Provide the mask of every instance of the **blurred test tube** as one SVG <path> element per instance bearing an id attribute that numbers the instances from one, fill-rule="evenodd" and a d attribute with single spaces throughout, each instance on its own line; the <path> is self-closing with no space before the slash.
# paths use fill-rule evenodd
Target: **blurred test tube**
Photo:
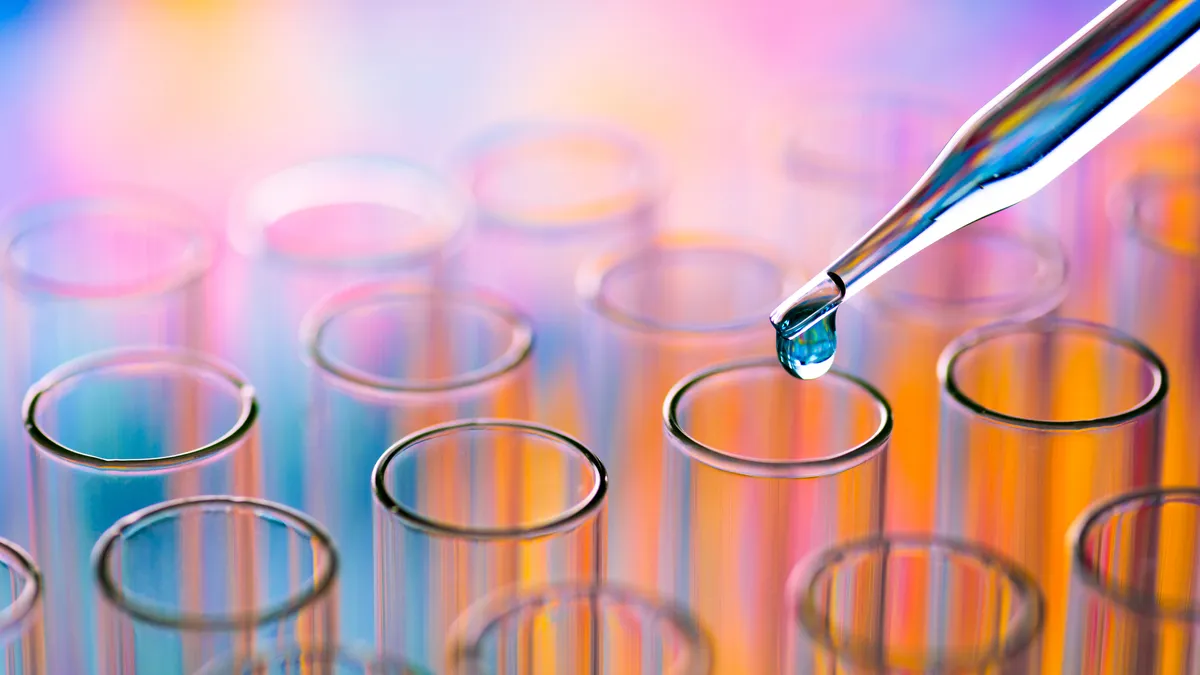
<path id="1" fill-rule="evenodd" d="M 585 263 L 579 274 L 579 291 L 587 312 L 583 326 L 588 438 L 613 478 L 609 510 L 609 579 L 647 590 L 657 589 L 657 582 L 663 490 L 662 401 L 679 378 L 704 366 L 740 357 L 773 354 L 774 336 L 763 318 L 788 289 L 784 267 L 772 256 L 749 245 L 704 235 L 678 233 L 657 238 L 651 245 L 614 252 Z"/>
<path id="2" fill-rule="evenodd" d="M 616 586 L 584 584 L 561 584 L 518 592 L 501 591 L 472 605 L 454 624 L 447 648 L 450 675 L 554 675 L 562 672 L 583 675 L 708 675 L 711 670 L 711 644 L 707 632 L 683 608 Z"/>
<path id="3" fill-rule="evenodd" d="M 203 286 L 211 265 L 215 241 L 200 215 L 174 197 L 129 187 L 115 187 L 106 191 L 78 192 L 21 206 L 8 214 L 3 221 L 5 241 L 1 263 L 5 277 L 4 385 L 0 394 L 0 408 L 16 410 L 29 384 L 64 362 L 95 351 L 121 347 L 201 347 L 205 328 Z M 4 475 L 11 477 L 0 492 L 0 535 L 31 544 L 28 522 L 18 522 L 13 514 L 26 514 L 28 465 L 26 453 L 6 453 L 0 462 Z M 21 431 L 13 415 L 13 424 L 0 427 L 14 448 L 21 445 Z"/>
<path id="4" fill-rule="evenodd" d="M 787 374 L 773 357 L 724 363 L 693 374 L 680 381 L 666 398 L 666 515 L 660 528 L 665 540 L 661 559 L 664 591 L 690 607 L 716 637 L 714 673 L 779 673 L 784 668 L 784 589 L 788 573 L 799 560 L 816 551 L 841 542 L 878 534 L 882 526 L 887 445 L 892 427 L 891 411 L 882 396 L 866 383 L 835 370 L 822 378 L 803 382 Z"/>
<path id="5" fill-rule="evenodd" d="M 463 272 L 467 282 L 501 294 L 532 319 L 540 345 L 534 357 L 534 418 L 567 433 L 579 433 L 582 423 L 579 362 L 581 313 L 574 291 L 575 274 L 584 260 L 603 251 L 647 240 L 654 231 L 661 185 L 653 159 L 640 142 L 617 131 L 591 125 L 568 123 L 530 123 L 502 126 L 466 146 L 459 161 L 461 177 L 475 200 L 477 228 L 467 249 Z"/>
<path id="6" fill-rule="evenodd" d="M 98 536 L 121 516 L 165 499 L 213 492 L 256 495 L 261 481 L 255 423 L 258 410 L 253 390 L 235 370 L 194 353 L 174 350 L 117 350 L 76 359 L 50 372 L 29 390 L 23 409 L 31 456 L 35 554 L 41 562 L 46 582 L 46 624 L 50 634 L 69 637 L 47 651 L 50 673 L 89 673 L 95 660 L 88 555 Z"/>
<path id="7" fill-rule="evenodd" d="M 789 674 L 836 673 L 840 675 L 903 675 L 914 673 L 969 675 L 1035 675 L 1041 672 L 1039 651 L 1044 609 L 1042 593 L 1030 575 L 1012 562 L 972 543 L 918 535 L 900 535 L 858 541 L 823 551 L 798 566 L 789 581 Z"/>
<path id="8" fill-rule="evenodd" d="M 849 310 L 839 313 L 838 331 L 844 345 L 845 367 L 878 386 L 892 406 L 896 421 L 889 449 L 887 530 L 899 532 L 930 532 L 934 528 L 939 400 L 937 360 L 946 344 L 969 329 L 1002 320 L 1030 320 L 1054 311 L 1066 295 L 1066 263 L 1062 250 L 1055 240 L 1035 233 L 1000 228 L 1008 219 L 1003 213 L 952 234 L 899 267 L 868 289 Z"/>
<path id="9" fill-rule="evenodd" d="M 1124 494 L 1097 504 L 1081 515 L 1072 529 L 1070 605 L 1062 673 L 1066 675 L 1115 675 L 1129 673 L 1196 673 L 1196 654 L 1200 643 L 1200 488 L 1161 488 Z"/>
<path id="10" fill-rule="evenodd" d="M 464 233 L 467 209 L 465 202 L 449 183 L 421 167 L 395 157 L 326 157 L 285 168 L 258 181 L 234 200 L 230 217 L 230 241 L 249 267 L 245 283 L 229 283 L 224 303 L 235 318 L 231 323 L 236 329 L 225 348 L 256 382 L 264 405 L 263 416 L 264 464 L 268 478 L 267 495 L 293 507 L 302 507 L 309 482 L 303 474 L 304 425 L 298 422 L 305 411 L 307 374 L 297 342 L 303 316 L 322 298 L 353 283 L 395 278 L 436 288 L 442 276 L 446 255 Z"/>
<path id="11" fill-rule="evenodd" d="M 305 452 L 305 472 L 309 480 L 304 509 L 328 527 L 341 552 L 345 574 L 341 584 L 342 638 L 356 642 L 373 640 L 372 535 L 372 497 L 367 485 L 373 468 L 385 450 L 402 437 L 433 424 L 471 417 L 523 418 L 527 414 L 532 333 L 528 323 L 505 304 L 480 295 L 416 289 L 391 283 L 373 283 L 354 286 L 330 297 L 316 307 L 305 322 L 305 351 L 314 368 L 307 421 L 310 433 Z"/>
<path id="12" fill-rule="evenodd" d="M 1066 612 L 1068 560 L 1064 543 L 1070 523 L 1093 501 L 1159 482 L 1167 372 L 1158 357 L 1136 340 L 1103 325 L 1064 319 L 1045 319 L 1034 322 L 997 324 L 970 331 L 947 346 L 938 365 L 943 388 L 937 506 L 938 531 L 986 545 L 1017 562 L 1034 576 L 1046 595 L 1046 627 L 1043 651 L 1046 672 L 1060 667 Z"/>
<path id="13" fill-rule="evenodd" d="M 561 582 L 595 583 L 603 574 L 607 477 L 601 463 L 582 444 L 541 425 L 499 420 L 464 420 L 423 429 L 400 441 L 383 455 L 371 476 L 375 494 L 377 645 L 435 673 L 443 673 L 444 650 L 450 624 L 472 603 L 497 589 Z"/>
<path id="14" fill-rule="evenodd" d="M 121 518 L 98 539 L 92 555 L 94 590 L 100 602 L 94 620 L 99 642 L 98 675 L 190 675 L 219 655 L 231 654 L 236 661 L 249 660 L 256 654 L 293 641 L 306 647 L 336 643 L 336 585 L 339 577 L 338 556 L 328 535 L 305 515 L 280 505 L 260 500 L 222 496 L 202 496 L 156 504 Z"/>
<path id="15" fill-rule="evenodd" d="M 15 543 L 0 539 L 0 675 L 48 675 L 51 671 L 46 667 L 44 644 L 43 601 L 45 590 L 41 572 L 28 554 Z"/>
<path id="16" fill-rule="evenodd" d="M 399 658 L 378 657 L 361 648 L 314 645 L 292 645 L 241 656 L 227 655 L 217 658 L 195 675 L 429 675 L 423 671 L 411 667 Z"/>

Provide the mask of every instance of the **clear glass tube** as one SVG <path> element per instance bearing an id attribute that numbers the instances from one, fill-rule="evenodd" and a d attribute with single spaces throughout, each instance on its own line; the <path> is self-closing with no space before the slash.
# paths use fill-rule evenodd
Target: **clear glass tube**
<path id="1" fill-rule="evenodd" d="M 667 500 L 660 529 L 665 539 L 660 569 L 663 592 L 691 608 L 718 639 L 714 673 L 771 673 L 784 672 L 784 589 L 788 573 L 801 558 L 836 543 L 878 534 L 882 526 L 887 446 L 892 427 L 890 407 L 871 385 L 836 370 L 817 380 L 802 381 L 788 375 L 773 358 L 727 362 L 687 376 L 670 392 L 665 403 Z"/>
<path id="2" fill-rule="evenodd" d="M 1031 573 L 1045 593 L 1047 613 L 1043 667 L 1048 671 L 1058 668 L 1062 657 L 1062 633 L 1065 625 L 1068 563 L 1064 542 L 1069 526 L 1078 514 L 1096 500 L 1159 482 L 1167 372 L 1158 357 L 1142 344 L 1120 332 L 1101 325 L 1065 319 L 1045 319 L 1030 323 L 1004 323 L 973 330 L 948 345 L 938 365 L 943 388 L 937 504 L 939 533 L 979 542 L 1009 557 Z"/>
<path id="3" fill-rule="evenodd" d="M 656 589 L 660 541 L 657 527 L 664 501 L 661 400 L 681 377 L 702 367 L 740 357 L 773 354 L 774 337 L 763 317 L 790 288 L 783 266 L 763 250 L 708 235 L 677 233 L 658 238 L 650 245 L 599 256 L 581 267 L 577 286 L 585 307 L 583 355 L 584 362 L 588 439 L 614 478 L 609 509 L 608 579 L 649 591 Z"/>
<path id="4" fill-rule="evenodd" d="M 215 240 L 202 217 L 175 197 L 130 187 L 66 193 L 19 206 L 0 220 L 3 242 L 0 266 L 5 278 L 3 307 L 5 322 L 0 409 L 16 410 L 27 387 L 57 365 L 97 350 L 131 347 L 199 348 L 204 342 L 205 283 L 212 264 Z M 0 534 L 26 546 L 33 543 L 27 520 L 27 480 L 13 480 L 0 493 Z M 0 473 L 25 477 L 29 471 L 26 453 L 4 453 L 0 461 Z M 13 423 L 0 426 L 10 447 L 18 447 L 24 442 L 14 416 Z"/>
<path id="5" fill-rule="evenodd" d="M 1137 673 L 1195 673 L 1200 623 L 1200 536 L 1200 488 L 1167 488 L 1134 491 L 1098 503 L 1079 516 L 1071 532 L 1071 569 L 1070 604 L 1065 653 L 1061 672 L 1065 675 L 1091 675 Z"/>
<path id="6" fill-rule="evenodd" d="M 1200 484 L 1200 441 L 1190 426 L 1191 416 L 1200 404 L 1200 360 L 1196 357 L 1200 339 L 1200 174 L 1191 166 L 1186 171 L 1140 174 L 1124 184 L 1116 203 L 1123 230 L 1118 284 L 1114 293 L 1117 325 L 1146 343 L 1160 355 L 1172 376 L 1171 394 L 1167 401 L 1162 480 L 1163 484 Z M 1175 143 L 1191 150 L 1200 149 L 1196 136 L 1190 144 Z"/>
<path id="7" fill-rule="evenodd" d="M 362 649 L 314 645 L 294 645 L 244 656 L 228 655 L 218 658 L 200 670 L 195 675 L 427 675 L 422 671 L 411 667 L 401 659 L 375 656 Z"/>
<path id="8" fill-rule="evenodd" d="M 618 131 L 584 123 L 529 123 L 502 125 L 467 145 L 458 161 L 460 176 L 475 199 L 477 228 L 467 250 L 463 271 L 468 283 L 502 294 L 532 319 L 540 344 L 534 358 L 536 418 L 567 433 L 579 433 L 582 422 L 580 379 L 578 369 L 580 309 L 573 291 L 576 272 L 583 261 L 601 251 L 649 239 L 655 228 L 661 187 L 656 163 L 640 142 Z"/>
<path id="9" fill-rule="evenodd" d="M 227 350 L 258 385 L 262 399 L 271 401 L 262 425 L 268 497 L 300 509 L 305 502 L 305 487 L 311 483 L 305 475 L 302 454 L 293 451 L 304 444 L 304 426 L 295 422 L 304 416 L 309 375 L 296 342 L 304 315 L 321 299 L 354 283 L 398 279 L 435 288 L 444 274 L 447 256 L 465 236 L 469 210 L 464 196 L 450 182 L 424 168 L 400 158 L 376 156 L 338 156 L 316 159 L 285 168 L 258 180 L 234 199 L 229 220 L 229 242 L 242 254 L 232 270 L 223 301 L 235 331 L 225 336 Z"/>
<path id="10" fill-rule="evenodd" d="M 918 254 L 910 265 L 901 265 L 864 292 L 860 305 L 839 312 L 838 334 L 847 357 L 844 367 L 878 386 L 892 406 L 896 421 L 889 448 L 887 530 L 898 532 L 932 532 L 935 522 L 939 393 L 936 361 L 947 344 L 969 329 L 1003 320 L 1029 320 L 1054 312 L 1066 295 L 1066 263 L 1063 251 L 1053 239 L 1015 229 L 1010 217 L 1002 213 L 955 233 Z"/>
<path id="11" fill-rule="evenodd" d="M 856 541 L 821 552 L 797 567 L 788 582 L 790 635 L 789 674 L 834 673 L 841 675 L 898 675 L 912 673 L 952 673 L 956 675 L 1034 675 L 1041 672 L 1039 650 L 1044 608 L 1042 593 L 1030 575 L 1012 562 L 972 543 L 920 535 L 897 535 Z"/>
<path id="12" fill-rule="evenodd" d="M 682 608 L 619 586 L 584 584 L 560 584 L 518 592 L 503 591 L 476 603 L 454 622 L 447 648 L 450 675 L 497 675 L 574 673 L 580 675 L 708 675 L 711 671 L 712 649 L 707 632 Z"/>
<path id="13" fill-rule="evenodd" d="M 307 418 L 310 435 L 303 454 L 308 481 L 304 509 L 328 527 L 343 554 L 344 578 L 340 585 L 343 639 L 358 642 L 373 639 L 372 496 L 365 483 L 381 454 L 398 439 L 437 422 L 476 417 L 526 418 L 530 385 L 529 362 L 533 336 L 527 321 L 504 303 L 481 295 L 424 290 L 390 283 L 356 285 L 321 302 L 305 320 L 303 343 L 314 372 Z"/>
<path id="14" fill-rule="evenodd" d="M 339 576 L 338 555 L 328 534 L 307 516 L 278 504 L 255 499 L 224 496 L 203 496 L 158 503 L 121 518 L 98 539 L 92 554 L 95 593 L 98 599 L 95 630 L 99 637 L 98 666 L 99 675 L 188 675 L 222 654 L 241 660 L 290 642 L 305 646 L 337 643 L 336 586 Z"/>
<path id="15" fill-rule="evenodd" d="M 46 668 L 44 642 L 43 607 L 44 587 L 41 572 L 26 551 L 11 541 L 0 539 L 0 675 L 43 675 L 51 672 Z"/>
<path id="16" fill-rule="evenodd" d="M 444 647 L 450 624 L 472 603 L 497 589 L 561 582 L 596 582 L 603 574 L 607 474 L 597 458 L 578 442 L 544 426 L 506 420 L 464 420 L 426 428 L 400 441 L 385 453 L 371 474 L 375 500 L 377 643 L 406 656 L 413 664 L 436 673 L 443 672 Z"/>
<path id="17" fill-rule="evenodd" d="M 255 496 L 260 490 L 261 474 L 255 425 L 258 409 L 253 389 L 233 368 L 190 352 L 175 350 L 118 350 L 77 359 L 51 371 L 28 391 L 22 412 L 30 444 L 35 552 L 46 578 L 45 611 L 49 634 L 73 637 L 48 650 L 48 670 L 54 673 L 88 673 L 94 661 L 93 609 L 87 555 L 103 530 L 130 512 L 167 499 L 214 492 Z"/>

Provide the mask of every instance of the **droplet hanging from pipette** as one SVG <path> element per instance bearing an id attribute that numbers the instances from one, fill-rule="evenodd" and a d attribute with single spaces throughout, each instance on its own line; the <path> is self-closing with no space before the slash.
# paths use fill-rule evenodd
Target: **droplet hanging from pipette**
<path id="1" fill-rule="evenodd" d="M 777 331 L 777 351 L 780 362 L 790 374 L 801 379 L 814 379 L 827 373 L 832 366 L 836 348 L 835 313 L 831 312 L 819 322 L 806 330 L 790 338 Z"/>

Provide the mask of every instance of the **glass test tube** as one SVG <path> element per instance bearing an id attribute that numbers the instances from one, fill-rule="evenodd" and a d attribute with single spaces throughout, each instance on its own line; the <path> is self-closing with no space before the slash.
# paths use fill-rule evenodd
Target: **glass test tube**
<path id="1" fill-rule="evenodd" d="M 94 626 L 99 638 L 98 675 L 189 675 L 218 655 L 232 655 L 235 660 L 244 662 L 260 652 L 294 641 L 303 650 L 337 642 L 335 587 L 339 576 L 338 557 L 331 540 L 320 526 L 301 513 L 268 501 L 224 496 L 202 496 L 159 503 L 121 518 L 98 539 L 92 555 L 95 592 L 99 600 Z"/>
<path id="2" fill-rule="evenodd" d="M 205 329 L 203 283 L 211 266 L 215 240 L 198 214 L 171 196 L 130 188 L 117 188 L 104 192 L 80 192 L 22 206 L 3 218 L 4 251 L 0 261 L 4 273 L 5 351 L 0 407 L 15 411 L 27 387 L 51 369 L 67 361 L 94 351 L 122 347 L 200 347 Z M 33 543 L 27 520 L 27 454 L 4 453 L 0 468 L 9 479 L 0 494 L 0 535 L 28 545 Z M 22 444 L 21 431 L 13 415 L 13 424 L 0 428 L 13 448 Z"/>
<path id="3" fill-rule="evenodd" d="M 195 674 L 198 675 L 428 675 L 422 671 L 411 667 L 401 659 L 375 656 L 365 650 L 346 647 L 305 646 L 293 645 L 287 647 L 272 649 L 243 657 L 228 654 L 215 660 Z"/>
<path id="4" fill-rule="evenodd" d="M 651 245 L 602 255 L 584 264 L 578 278 L 579 292 L 587 311 L 583 325 L 588 440 L 614 478 L 609 508 L 608 578 L 648 591 L 658 588 L 659 524 L 664 500 L 661 403 L 672 386 L 685 375 L 707 365 L 740 357 L 773 354 L 774 338 L 762 317 L 788 291 L 785 271 L 773 257 L 753 247 L 706 235 L 678 233 L 657 238 Z"/>
<path id="5" fill-rule="evenodd" d="M 817 380 L 802 381 L 789 376 L 772 357 L 731 362 L 708 368 L 681 380 L 668 396 L 664 408 L 667 450 L 666 475 L 668 499 L 660 528 L 665 540 L 661 561 L 663 589 L 692 610 L 717 638 L 714 673 L 771 673 L 784 672 L 784 589 L 788 572 L 804 556 L 840 542 L 877 534 L 882 528 L 886 450 L 893 423 L 889 405 L 871 385 L 836 370 Z"/>
<path id="6" fill-rule="evenodd" d="M 1062 674 L 1067 675 L 1093 675 L 1137 673 L 1196 673 L 1200 615 L 1200 488 L 1161 488 L 1127 493 L 1097 504 L 1081 515 L 1072 529 L 1070 606 Z"/>
<path id="7" fill-rule="evenodd" d="M 459 294 L 410 288 L 392 283 L 361 284 L 338 293 L 316 306 L 305 322 L 304 343 L 313 371 L 310 406 L 307 417 L 310 435 L 305 450 L 305 472 L 308 477 L 304 510 L 326 525 L 339 546 L 346 575 L 340 585 L 343 639 L 366 642 L 373 639 L 372 530 L 372 498 L 367 482 L 380 455 L 399 438 L 436 423 L 472 417 L 524 418 L 527 414 L 530 381 L 529 360 L 533 337 L 528 323 L 505 304 L 477 294 Z"/>
<path id="8" fill-rule="evenodd" d="M 1034 233 L 999 229 L 1008 218 L 1003 213 L 959 231 L 918 254 L 909 265 L 903 265 L 886 275 L 861 296 L 859 305 L 839 314 L 839 338 L 843 338 L 846 368 L 878 386 L 893 407 L 896 423 L 889 448 L 887 530 L 900 532 L 931 532 L 935 523 L 939 389 L 936 364 L 943 347 L 969 329 L 1002 320 L 1031 320 L 1056 310 L 1066 294 L 1066 258 L 1055 240 Z"/>
<path id="9" fill-rule="evenodd" d="M 842 675 L 898 675 L 912 673 L 952 673 L 956 675 L 1034 675 L 1041 672 L 1039 650 L 1044 608 L 1042 593 L 1028 572 L 1003 557 L 971 543 L 919 535 L 903 535 L 860 540 L 824 551 L 798 565 L 788 583 L 790 634 L 788 674 L 835 673 Z"/>
<path id="10" fill-rule="evenodd" d="M 88 554 L 100 533 L 127 513 L 168 498 L 214 492 L 255 495 L 261 482 L 256 431 L 257 405 L 252 387 L 232 368 L 194 353 L 176 350 L 116 350 L 74 360 L 50 372 L 30 389 L 22 410 L 30 443 L 35 549 L 46 580 L 46 623 L 49 635 L 70 637 L 48 649 L 49 672 L 88 674 L 95 659 Z"/>
<path id="11" fill-rule="evenodd" d="M 1190 427 L 1193 412 L 1200 406 L 1200 361 L 1197 357 L 1200 344 L 1200 174 L 1192 170 L 1142 174 L 1130 179 L 1118 196 L 1118 216 L 1125 232 L 1119 271 L 1120 280 L 1115 291 L 1117 325 L 1148 344 L 1162 358 L 1173 378 L 1167 404 L 1162 483 L 1200 485 L 1200 441 Z M 1200 134 L 1191 143 L 1193 150 L 1200 150 Z"/>
<path id="12" fill-rule="evenodd" d="M 501 592 L 473 604 L 453 625 L 447 648 L 450 675 L 551 675 L 563 672 L 584 675 L 708 675 L 711 670 L 711 643 L 707 632 L 682 608 L 618 586 L 583 584 L 561 584 L 518 592 Z"/>
<path id="13" fill-rule="evenodd" d="M 44 675 L 50 672 L 46 667 L 44 644 L 43 607 L 44 587 L 40 570 L 26 552 L 15 543 L 0 539 L 0 675 Z"/>
<path id="14" fill-rule="evenodd" d="M 540 345 L 534 357 L 534 418 L 567 433 L 580 433 L 582 422 L 579 362 L 581 312 L 574 293 L 574 279 L 581 262 L 601 251 L 647 240 L 653 233 L 660 190 L 658 172 L 647 150 L 636 140 L 614 130 L 577 123 L 528 123 L 502 126 L 468 145 L 462 154 L 460 173 L 475 200 L 477 229 L 465 253 L 464 276 L 469 283 L 505 296 L 532 320 Z"/>
<path id="15" fill-rule="evenodd" d="M 436 673 L 443 672 L 444 647 L 450 624 L 473 602 L 498 589 L 561 582 L 596 582 L 603 574 L 607 476 L 601 463 L 583 445 L 549 428 L 529 423 L 500 420 L 464 420 L 423 429 L 394 445 L 380 459 L 372 475 L 375 498 L 375 532 L 378 647 L 404 656 L 413 664 Z"/>
<path id="16" fill-rule="evenodd" d="M 1163 401 L 1168 389 L 1166 371 L 1158 357 L 1142 344 L 1113 329 L 1096 324 L 1066 319 L 1045 319 L 1030 323 L 1003 323 L 970 331 L 946 347 L 938 366 L 943 388 L 938 488 L 938 532 L 982 543 L 1013 559 L 1032 574 L 1045 593 L 1047 616 L 1043 653 L 1045 671 L 1059 668 L 1062 656 L 1062 631 L 1065 624 L 1068 563 L 1064 542 L 1069 525 L 1081 511 L 1096 500 L 1158 482 L 1161 463 Z"/>
<path id="17" fill-rule="evenodd" d="M 347 156 L 318 159 L 285 168 L 258 181 L 233 202 L 229 228 L 230 243 L 241 252 L 247 278 L 243 283 L 229 283 L 224 301 L 234 315 L 237 332 L 227 347 L 245 367 L 267 403 L 263 415 L 264 464 L 268 478 L 267 495 L 292 507 L 303 508 L 308 480 L 303 474 L 304 425 L 297 422 L 305 411 L 308 373 L 296 344 L 303 317 L 319 300 L 353 283 L 396 278 L 435 288 L 442 277 L 448 253 L 464 235 L 468 209 L 464 197 L 438 176 L 401 158 Z"/>

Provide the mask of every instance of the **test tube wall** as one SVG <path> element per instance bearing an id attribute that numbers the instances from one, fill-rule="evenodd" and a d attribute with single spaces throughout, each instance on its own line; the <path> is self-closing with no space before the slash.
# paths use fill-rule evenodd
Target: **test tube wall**
<path id="1" fill-rule="evenodd" d="M 397 657 L 377 656 L 364 649 L 342 646 L 292 644 L 244 656 L 225 655 L 214 660 L 199 671 L 195 675 L 296 675 L 302 673 L 306 675 L 426 675 Z"/>
<path id="2" fill-rule="evenodd" d="M 580 443 L 545 426 L 505 420 L 465 420 L 426 428 L 403 439 L 383 454 L 371 477 L 375 495 L 377 646 L 403 655 L 417 667 L 444 673 L 445 646 L 451 624 L 470 604 L 498 590 L 565 582 L 595 583 L 603 577 L 607 474 L 597 458 Z"/>
<path id="3" fill-rule="evenodd" d="M 801 381 L 788 375 L 773 358 L 722 363 L 686 377 L 673 388 L 664 404 L 667 494 L 669 498 L 659 527 L 665 539 L 660 571 L 663 593 L 690 608 L 715 636 L 714 673 L 783 672 L 785 639 L 783 590 L 790 570 L 803 557 L 840 542 L 878 534 L 882 528 L 887 446 L 893 423 L 888 403 L 870 385 L 836 370 L 817 380 Z"/>
<path id="4" fill-rule="evenodd" d="M 342 553 L 345 576 L 340 586 L 342 638 L 352 642 L 368 642 L 374 639 L 372 505 L 369 476 L 380 455 L 397 440 L 433 424 L 470 417 L 526 418 L 530 384 L 529 365 L 533 336 L 527 321 L 504 303 L 478 294 L 445 292 L 381 282 L 353 286 L 324 300 L 305 319 L 305 349 L 313 372 L 307 420 L 309 431 L 304 457 L 308 486 L 304 509 L 328 527 Z"/>
<path id="5" fill-rule="evenodd" d="M 1158 483 L 1161 464 L 1164 400 L 1167 394 L 1167 375 L 1161 360 L 1141 343 L 1110 327 L 1075 320 L 1048 319 L 1030 323 L 996 324 L 967 333 L 947 347 L 938 366 L 943 388 L 938 489 L 938 519 L 940 532 L 981 543 L 1016 561 L 1037 579 L 1046 597 L 1046 630 L 1043 644 L 1044 670 L 1053 670 L 1061 666 L 1063 630 L 1066 624 L 1068 557 L 1064 543 L 1071 522 L 1094 501 Z"/>
<path id="6" fill-rule="evenodd" d="M 256 431 L 257 404 L 252 387 L 233 368 L 194 353 L 175 350 L 118 350 L 80 358 L 51 371 L 28 391 L 23 411 L 31 457 L 35 548 L 46 581 L 45 614 L 47 633 L 56 636 L 46 654 L 49 673 L 95 673 L 95 634 L 88 554 L 102 531 L 130 512 L 166 499 L 212 492 L 246 495 L 258 494 L 261 482 Z"/>
<path id="7" fill-rule="evenodd" d="M 304 651 L 337 642 L 336 587 L 339 576 L 338 555 L 329 536 L 317 523 L 300 513 L 269 501 L 221 496 L 203 496 L 155 504 L 120 519 L 98 539 L 92 555 L 95 594 L 98 598 L 94 629 L 99 638 L 98 675 L 189 675 L 222 654 L 240 663 L 253 662 L 257 655 L 293 641 Z"/>
<path id="8" fill-rule="evenodd" d="M 27 552 L 15 543 L 0 538 L 0 675 L 46 675 L 51 671 L 47 670 L 44 640 L 43 605 L 45 589 L 40 570 Z"/>
<path id="9" fill-rule="evenodd" d="M 465 281 L 506 298 L 531 319 L 540 344 L 534 359 L 534 418 L 564 432 L 579 435 L 583 426 L 582 375 L 579 366 L 581 311 L 574 292 L 574 280 L 581 262 L 601 252 L 649 240 L 656 227 L 661 186 L 659 171 L 649 151 L 638 140 L 614 129 L 581 122 L 530 122 L 502 125 L 467 144 L 457 159 L 460 177 L 475 201 L 475 229 L 461 268 Z"/>
<path id="10" fill-rule="evenodd" d="M 613 479 L 609 511 L 609 579 L 649 591 L 657 589 L 660 536 L 658 528 L 665 499 L 661 404 L 670 388 L 683 376 L 707 365 L 753 355 L 768 355 L 773 346 L 773 331 L 762 319 L 786 291 L 787 275 L 775 257 L 752 245 L 699 233 L 675 233 L 658 237 L 650 244 L 593 258 L 579 271 L 579 291 L 585 307 L 584 346 L 588 441 L 597 451 Z"/>

